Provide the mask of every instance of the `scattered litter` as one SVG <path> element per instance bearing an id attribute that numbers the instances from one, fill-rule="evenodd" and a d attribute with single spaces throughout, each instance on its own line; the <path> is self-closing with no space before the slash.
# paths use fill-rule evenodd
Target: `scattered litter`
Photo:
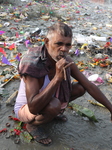
<path id="1" fill-rule="evenodd" d="M 87 101 L 94 105 L 102 107 L 106 107 L 105 106 L 98 102 L 90 100 Z"/>
<path id="2" fill-rule="evenodd" d="M 85 4 L 81 1 L 70 1 L 64 0 L 65 2 L 60 1 L 59 3 L 55 2 L 47 1 L 21 0 L 20 3 L 25 2 L 17 6 L 7 3 L 8 6 L 6 10 L 6 5 L 1 4 L 0 7 L 0 67 L 2 68 L 0 71 L 0 96 L 4 96 L 2 95 L 6 85 L 14 79 L 20 79 L 17 69 L 18 64 L 23 56 L 27 51 L 29 47 L 36 47 L 44 44 L 44 39 L 46 32 L 46 28 L 49 28 L 50 25 L 58 21 L 62 21 L 69 25 L 73 30 L 73 44 L 69 54 L 73 57 L 76 64 L 80 71 L 93 83 L 98 86 L 107 83 L 107 85 L 112 85 L 112 35 L 111 10 L 107 6 L 103 7 L 99 5 L 94 7 L 89 7 L 90 1 Z M 10 131 L 10 135 L 7 134 L 7 138 L 16 137 L 14 141 L 15 144 L 19 144 L 21 139 L 27 142 L 31 142 L 32 138 L 26 131 L 22 132 L 23 128 L 22 123 L 16 118 L 9 116 L 9 119 L 18 122 L 18 126 Z M 91 120 L 97 122 L 93 112 L 87 108 L 81 107 L 83 106 L 74 105 L 72 106 L 73 114 L 78 115 L 78 113 L 81 115 L 83 120 L 87 121 Z M 13 94 L 7 93 L 11 96 L 6 100 L 6 105 L 11 104 L 17 94 L 17 89 Z M 103 107 L 103 105 L 94 101 L 88 100 L 91 104 Z M 0 130 L 0 134 L 1 133 L 7 132 L 8 129 L 4 128 Z M 83 61 L 82 59 L 80 62 L 81 57 L 88 58 Z M 10 127 L 10 123 L 6 123 L 6 127 Z M 102 19 L 106 16 L 106 21 Z M 74 82 L 78 82 L 75 79 Z M 103 72 L 102 74 L 98 72 Z"/>
<path id="3" fill-rule="evenodd" d="M 105 75 L 106 80 L 110 83 L 112 83 L 112 69 L 108 70 L 108 71 Z"/>
<path id="4" fill-rule="evenodd" d="M 88 80 L 94 82 L 95 80 L 96 82 L 99 76 L 98 74 L 94 74 L 90 76 L 89 75 Z"/>
<path id="5" fill-rule="evenodd" d="M 6 105 L 10 105 L 12 102 L 13 101 L 15 100 L 14 97 L 15 99 L 18 93 L 18 90 L 16 90 L 6 101 Z"/>
<path id="6" fill-rule="evenodd" d="M 99 122 L 98 121 L 95 116 L 94 114 L 95 113 L 90 110 L 90 109 L 83 107 L 80 105 L 73 103 L 69 103 L 69 106 L 71 106 L 73 110 L 74 110 L 80 115 L 83 117 L 86 117 L 90 120 L 95 122 Z"/>

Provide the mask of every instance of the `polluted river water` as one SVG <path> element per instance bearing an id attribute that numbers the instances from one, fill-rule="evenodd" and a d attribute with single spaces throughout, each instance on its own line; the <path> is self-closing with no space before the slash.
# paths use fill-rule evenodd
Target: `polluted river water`
<path id="1" fill-rule="evenodd" d="M 112 128 L 112 124 L 110 118 L 111 117 L 109 112 L 106 108 L 92 105 L 87 101 L 94 99 L 87 93 L 83 96 L 75 100 L 74 103 L 81 105 L 93 111 L 98 121 L 99 122 L 93 122 L 86 119 L 76 113 L 67 107 L 66 111 L 63 113 L 67 116 L 68 120 L 67 122 L 62 122 L 54 120 L 51 122 L 45 125 L 45 129 L 49 136 L 52 140 L 52 144 L 48 146 L 44 146 L 34 141 L 32 142 L 28 142 L 21 139 L 17 145 L 16 142 L 17 137 L 13 136 L 9 136 L 11 129 L 15 128 L 16 124 L 14 121 L 9 119 L 9 116 L 14 116 L 13 110 L 14 104 L 13 101 L 10 105 L 6 105 L 6 101 L 11 94 L 19 88 L 20 79 L 14 79 L 4 86 L 4 91 L 0 98 L 0 130 L 7 128 L 8 132 L 0 132 L 0 150 L 112 150 L 112 133 L 111 135 Z M 98 31 L 102 36 L 101 32 L 105 30 L 104 36 L 108 37 L 112 35 L 112 27 L 107 32 L 106 27 L 102 24 L 106 22 L 112 26 L 112 10 L 110 9 L 112 5 L 112 1 L 110 0 L 96 0 L 92 0 L 88 3 L 87 1 L 80 0 L 76 1 L 81 4 L 78 8 L 75 0 L 69 1 L 65 0 L 60 4 L 64 8 L 67 4 L 72 3 L 71 9 L 73 9 L 73 6 L 76 7 L 76 10 L 86 14 L 86 19 L 91 23 L 94 19 L 99 19 L 100 21 L 97 20 L 94 24 L 94 29 L 101 25 L 99 31 L 94 30 L 96 35 Z M 112 84 L 106 83 L 99 86 L 99 87 L 104 93 L 112 103 Z M 36 24 L 39 28 L 42 24 L 45 32 L 45 27 L 49 26 L 51 20 L 44 21 L 40 20 L 41 24 L 36 20 L 30 21 L 29 20 L 25 22 L 27 27 L 30 23 L 30 27 L 32 26 L 36 27 Z M 103 78 L 105 73 L 106 73 L 107 69 L 101 68 L 100 67 L 100 71 L 95 68 L 91 70 L 95 73 L 100 72 L 104 72 L 101 74 Z M 72 56 L 74 60 L 84 60 L 88 59 L 86 55 L 81 55 L 80 57 Z M 100 12 L 105 14 L 101 14 L 102 20 L 96 16 L 92 16 L 92 8 L 94 12 L 98 11 L 97 16 Z M 0 4 L 1 8 L 1 12 L 8 9 L 9 4 Z M 15 28 L 20 27 L 18 26 L 22 23 L 16 21 L 12 23 Z M 83 29 L 84 25 L 83 27 L 80 23 L 81 18 L 77 23 L 80 29 L 79 30 L 77 26 L 78 31 Z M 74 20 L 67 21 L 70 25 L 74 24 L 75 20 L 77 17 L 78 11 Z M 21 51 L 26 48 L 24 45 L 20 45 L 18 49 Z M 3 22 L 11 22 L 11 20 L 0 18 Z M 0 66 L 0 70 L 4 70 L 6 66 Z M 16 2 L 12 8 L 17 7 Z M 7 31 L 8 26 L 5 26 L 5 31 Z M 83 24 L 87 20 L 82 20 Z M 77 30 L 73 28 L 73 33 Z M 90 26 L 84 30 L 91 28 Z M 6 8 L 3 11 L 2 7 Z M 107 36 L 106 33 L 111 33 Z M 26 5 L 24 0 L 25 7 Z M 46 26 L 43 25 L 46 23 Z M 112 56 L 109 58 L 112 59 Z M 59 2 L 55 2 L 55 4 L 57 3 Z M 71 15 L 74 16 L 74 14 Z M 82 16 L 79 17 L 82 18 Z M 10 126 L 7 125 L 10 124 Z"/>

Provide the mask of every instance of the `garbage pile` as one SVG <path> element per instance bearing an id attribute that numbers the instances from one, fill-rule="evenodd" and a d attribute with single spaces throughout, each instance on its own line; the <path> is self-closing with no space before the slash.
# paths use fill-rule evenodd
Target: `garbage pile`
<path id="1" fill-rule="evenodd" d="M 45 28 L 50 26 L 53 23 L 57 21 L 62 21 L 68 24 L 73 30 L 73 46 L 69 54 L 73 56 L 74 55 L 78 57 L 82 54 L 86 54 L 94 58 L 90 60 L 89 65 L 94 67 L 98 65 L 101 67 L 107 67 L 111 68 L 112 64 L 112 58 L 111 60 L 112 52 L 112 39 L 111 34 L 112 26 L 111 22 L 112 18 L 111 16 L 112 12 L 110 8 L 106 12 L 107 7 L 95 6 L 93 11 L 86 3 L 75 2 L 71 1 L 61 2 L 58 5 L 55 1 L 51 6 L 51 2 L 41 2 L 31 1 L 33 2 L 27 3 L 23 6 L 13 6 L 11 3 L 1 4 L 0 9 L 0 52 L 1 56 L 0 65 L 2 66 L 7 65 L 11 69 L 16 69 L 19 61 L 24 53 L 30 47 L 35 47 L 44 44 Z M 1 88 L 13 78 L 18 73 L 11 75 L 12 72 L 5 74 L 3 73 L 7 71 L 2 70 L 0 74 L 0 78 Z M 84 70 L 89 67 L 82 62 L 78 62 L 79 69 Z M 112 72 L 110 70 L 106 75 L 106 77 L 108 82 L 112 83 L 112 75 L 111 77 Z M 34 19 L 35 23 L 31 21 Z"/>
<path id="2" fill-rule="evenodd" d="M 73 38 L 72 47 L 68 54 L 74 57 L 78 57 L 85 56 L 87 57 L 86 61 L 77 61 L 76 63 L 81 72 L 88 70 L 92 67 L 94 68 L 98 67 L 102 68 L 106 68 L 106 72 L 104 78 L 107 82 L 112 83 L 112 69 L 111 71 L 112 65 L 112 14 L 111 5 L 110 7 L 106 5 L 104 6 L 97 4 L 89 5 L 92 3 L 87 1 L 83 3 L 81 0 L 77 1 L 73 1 L 65 0 L 60 2 L 58 1 L 34 1 L 21 0 L 20 5 L 15 5 L 7 2 L 5 3 L 1 3 L 0 8 L 0 67 L 2 68 L 0 72 L 0 94 L 2 94 L 2 89 L 4 85 L 5 85 L 14 78 L 19 78 L 17 71 L 17 67 L 20 60 L 29 47 L 36 47 L 44 44 L 44 38 L 46 33 L 46 29 L 52 24 L 58 21 L 62 21 L 67 24 L 72 28 L 73 32 Z"/>
<path id="3" fill-rule="evenodd" d="M 73 34 L 72 48 L 69 52 L 69 56 L 73 57 L 74 61 L 81 72 L 93 83 L 98 86 L 103 84 L 112 85 L 112 10 L 110 5 L 109 5 L 91 4 L 91 1 L 73 0 L 62 0 L 61 2 L 57 0 L 36 1 L 25 0 L 21 0 L 13 1 L 17 3 L 17 5 L 7 0 L 3 2 L 2 0 L 0 2 L 0 98 L 2 97 L 4 92 L 5 86 L 14 79 L 16 80 L 20 79 L 17 69 L 19 63 L 21 59 L 30 47 L 36 47 L 44 44 L 44 40 L 46 33 L 46 29 L 57 21 L 61 21 L 67 24 L 72 28 Z M 9 120 L 5 127 L 9 127 L 11 123 L 8 122 L 16 121 L 17 127 L 10 131 L 10 135 L 7 135 L 7 138 L 12 137 L 17 137 L 22 134 L 22 138 L 28 142 L 32 141 L 32 137 L 25 131 L 25 126 L 16 118 L 12 116 L 8 116 Z M 6 101 L 6 105 L 10 104 L 11 100 L 16 96 L 18 91 L 16 90 Z M 82 114 L 86 114 L 87 110 L 82 112 L 82 107 L 74 105 L 74 109 L 78 111 Z M 93 118 L 93 120 L 97 121 L 91 111 L 89 111 L 89 119 Z M 20 138 L 15 138 L 15 144 L 18 144 L 20 142 Z M 89 100 L 90 103 L 103 107 L 100 103 L 95 103 Z M 3 128 L 0 132 L 1 133 L 7 132 L 7 128 Z M 77 80 L 72 80 L 75 82 Z"/>

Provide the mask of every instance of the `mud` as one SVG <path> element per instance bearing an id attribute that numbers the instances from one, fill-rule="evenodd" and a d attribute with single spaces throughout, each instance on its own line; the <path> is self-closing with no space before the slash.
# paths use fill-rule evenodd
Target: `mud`
<path id="1" fill-rule="evenodd" d="M 6 101 L 11 94 L 19 88 L 20 79 L 14 79 L 4 86 L 4 91 L 0 98 L 0 130 L 6 127 L 6 123 L 10 123 L 12 125 L 8 128 L 7 126 L 8 132 L 4 133 L 0 133 L 0 150 L 33 150 L 73 150 L 71 149 L 78 150 L 112 150 L 112 124 L 110 119 L 110 115 L 109 111 L 105 108 L 97 106 L 94 106 L 87 101 L 90 100 L 95 100 L 87 93 L 73 102 L 88 108 L 93 111 L 98 121 L 97 123 L 92 122 L 83 118 L 83 117 L 78 115 L 68 108 L 66 109 L 65 114 L 69 120 L 65 123 L 59 122 L 54 121 L 46 125 L 46 130 L 53 141 L 51 145 L 47 147 L 43 146 L 36 142 L 27 143 L 27 142 L 21 140 L 19 144 L 15 144 L 14 139 L 16 138 L 12 137 L 8 138 L 9 131 L 15 127 L 15 121 L 9 120 L 8 116 L 14 116 L 13 109 L 14 103 L 13 101 L 10 105 L 6 105 Z M 89 2 L 85 1 L 78 1 L 81 7 L 77 7 L 76 1 L 67 1 L 67 0 L 60 3 L 54 2 L 53 4 L 48 1 L 47 2 L 50 6 L 56 7 L 60 6 L 58 10 L 59 14 L 56 13 L 52 18 L 46 21 L 35 17 L 41 15 L 38 13 L 35 14 L 35 10 L 38 7 L 34 7 L 34 11 L 32 11 L 32 6 L 28 7 L 29 11 L 29 17 L 25 20 L 19 21 L 21 22 L 16 22 L 12 19 L 4 18 L 5 19 L 0 18 L 1 21 L 0 24 L 7 22 L 11 22 L 10 27 L 4 27 L 0 28 L 0 30 L 8 30 L 12 27 L 19 28 L 20 31 L 20 25 L 30 25 L 29 27 L 25 27 L 22 29 L 24 32 L 30 32 L 37 27 L 43 31 L 44 35 L 46 31 L 46 27 L 48 27 L 55 22 L 57 17 L 59 20 L 61 16 L 66 17 L 67 6 L 69 9 L 69 14 L 73 19 L 68 21 L 65 19 L 64 21 L 71 25 L 73 30 L 74 36 L 73 41 L 75 44 L 75 36 L 79 33 L 89 37 L 91 32 L 94 32 L 95 36 L 100 34 L 101 37 L 107 37 L 112 36 L 112 28 L 106 27 L 106 24 L 112 24 L 112 1 L 107 0 L 105 4 L 103 1 L 97 2 L 93 0 Z M 92 67 L 87 71 L 92 71 L 93 73 L 97 73 L 101 76 L 104 81 L 104 83 L 99 86 L 101 90 L 107 97 L 112 104 L 112 84 L 107 82 L 104 75 L 108 72 L 108 68 L 102 68 L 98 67 L 92 68 Z M 7 11 L 8 8 L 11 7 L 10 9 L 22 5 L 18 8 L 25 8 L 26 4 L 31 1 L 21 2 L 19 0 L 13 1 L 10 0 L 0 4 L 3 8 L 0 9 L 0 12 Z M 79 61 L 83 60 L 85 63 L 89 59 L 88 55 L 84 54 L 79 56 L 72 55 L 73 61 Z M 16 48 L 20 52 L 27 51 L 27 49 L 23 43 Z M 16 31 L 11 29 L 11 33 L 9 32 L 7 33 L 9 37 L 14 36 Z M 74 8 L 80 11 L 80 16 L 78 13 L 74 15 Z M 93 24 L 92 26 L 85 24 L 85 22 L 90 22 Z M 6 67 L 0 66 L 0 71 L 4 70 L 7 66 Z M 96 42 L 97 45 L 107 42 Z M 99 30 L 94 30 L 96 26 Z M 112 60 L 112 56 L 108 57 Z M 10 51 L 6 52 L 10 54 Z M 96 55 L 92 55 L 93 58 Z M 74 51 L 75 48 L 71 49 Z M 11 3 L 11 5 L 8 4 Z"/>

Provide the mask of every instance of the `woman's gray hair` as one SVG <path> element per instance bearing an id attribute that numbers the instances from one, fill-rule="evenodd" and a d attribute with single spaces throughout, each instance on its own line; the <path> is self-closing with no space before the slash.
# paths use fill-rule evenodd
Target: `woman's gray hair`
<path id="1" fill-rule="evenodd" d="M 68 37 L 72 37 L 72 31 L 70 27 L 66 24 L 62 22 L 57 22 L 59 23 L 54 24 L 48 28 L 47 37 L 51 36 L 49 35 L 55 32 L 58 33 L 63 36 Z"/>

